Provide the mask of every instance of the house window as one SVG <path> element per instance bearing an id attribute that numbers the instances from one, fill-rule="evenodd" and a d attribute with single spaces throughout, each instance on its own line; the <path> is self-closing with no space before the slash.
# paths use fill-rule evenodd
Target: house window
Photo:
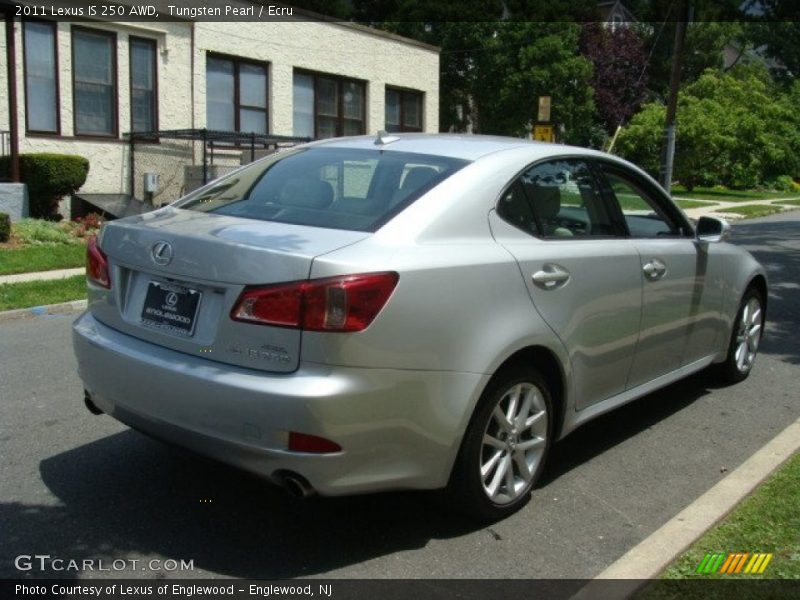
<path id="1" fill-rule="evenodd" d="M 26 127 L 28 132 L 59 133 L 58 101 L 57 49 L 56 45 L 57 33 L 56 23 L 51 22 L 25 21 L 24 26 L 24 56 L 26 112 Z"/>
<path id="2" fill-rule="evenodd" d="M 117 136 L 117 84 L 116 61 L 116 34 L 93 30 L 73 28 L 72 33 L 74 124 L 75 135 Z"/>
<path id="3" fill-rule="evenodd" d="M 295 72 L 294 77 L 293 113 L 294 119 L 293 131 L 296 136 L 323 138 L 364 134 L 366 130 L 365 105 L 365 82 L 324 75 L 301 72 Z"/>
<path id="4" fill-rule="evenodd" d="M 153 40 L 130 37 L 130 77 L 131 129 L 135 132 L 149 132 L 157 130 L 157 43 Z"/>
<path id="5" fill-rule="evenodd" d="M 385 127 L 388 132 L 422 132 L 422 117 L 423 113 L 422 102 L 423 94 L 419 92 L 387 88 L 385 100 Z"/>
<path id="6" fill-rule="evenodd" d="M 264 133 L 268 133 L 267 87 L 267 64 L 209 55 L 207 59 L 207 128 L 213 130 Z"/>

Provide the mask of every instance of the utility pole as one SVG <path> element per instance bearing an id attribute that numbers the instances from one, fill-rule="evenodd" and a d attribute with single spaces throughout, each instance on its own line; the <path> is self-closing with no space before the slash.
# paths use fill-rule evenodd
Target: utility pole
<path id="1" fill-rule="evenodd" d="M 666 113 L 666 120 L 664 136 L 665 141 L 661 171 L 661 185 L 669 194 L 671 190 L 675 148 L 676 130 L 675 126 L 677 109 L 678 94 L 680 83 L 687 23 L 690 11 L 687 0 L 681 0 L 679 7 L 679 19 L 676 23 L 669 94 Z"/>

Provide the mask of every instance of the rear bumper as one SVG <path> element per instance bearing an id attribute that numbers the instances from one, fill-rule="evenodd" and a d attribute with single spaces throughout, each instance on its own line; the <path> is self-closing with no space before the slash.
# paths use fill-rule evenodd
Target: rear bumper
<path id="1" fill-rule="evenodd" d="M 304 363 L 292 374 L 272 374 L 226 365 L 157 346 L 111 329 L 85 313 L 73 325 L 73 340 L 81 379 L 98 407 L 124 423 L 159 438 L 266 477 L 276 478 L 276 472 L 289 470 L 304 476 L 321 495 L 334 495 L 403 488 L 431 489 L 446 486 L 462 435 L 487 376 L 470 373 L 348 368 Z M 317 455 L 289 452 L 286 447 L 289 430 L 330 438 L 344 449 L 338 454 Z"/>

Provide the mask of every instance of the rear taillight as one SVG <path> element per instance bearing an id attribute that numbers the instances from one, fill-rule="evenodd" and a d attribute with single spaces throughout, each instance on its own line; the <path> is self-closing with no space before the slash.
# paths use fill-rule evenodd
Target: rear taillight
<path id="1" fill-rule="evenodd" d="M 111 287 L 107 258 L 97 244 L 96 237 L 91 237 L 87 244 L 86 265 L 86 275 L 88 280 L 100 286 L 107 288 Z"/>
<path id="2" fill-rule="evenodd" d="M 330 331 L 349 332 L 360 331 L 368 327 L 387 301 L 398 281 L 398 274 L 394 272 L 384 272 L 342 276 L 273 285 L 245 288 L 231 312 L 231 318 L 235 320 L 274 326 L 296 328 L 311 331 Z"/>

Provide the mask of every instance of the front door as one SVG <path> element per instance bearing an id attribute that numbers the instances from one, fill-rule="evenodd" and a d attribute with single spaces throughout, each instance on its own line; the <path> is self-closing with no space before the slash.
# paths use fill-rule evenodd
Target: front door
<path id="1" fill-rule="evenodd" d="M 604 191 L 613 199 L 612 208 L 617 208 L 632 242 L 640 257 L 642 280 L 642 317 L 639 341 L 628 382 L 629 388 L 645 383 L 689 363 L 708 356 L 713 350 L 718 328 L 716 324 L 722 305 L 721 266 L 719 258 L 710 256 L 707 247 L 697 241 L 690 226 L 662 192 L 636 173 L 618 165 L 599 163 L 604 176 Z"/>

